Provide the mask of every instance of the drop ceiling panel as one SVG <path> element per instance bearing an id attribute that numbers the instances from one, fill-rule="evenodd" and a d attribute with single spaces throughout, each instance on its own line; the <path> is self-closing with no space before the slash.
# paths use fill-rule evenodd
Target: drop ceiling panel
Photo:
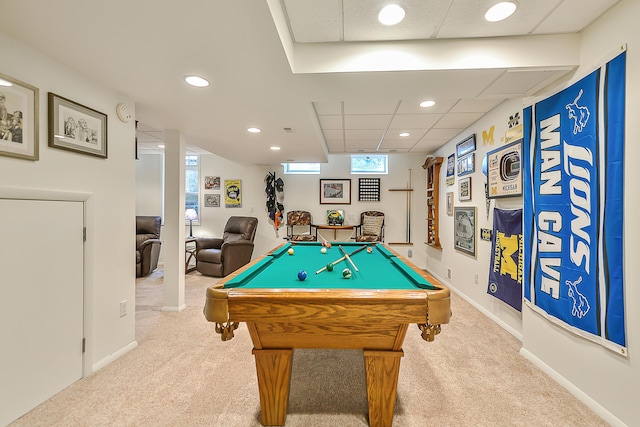
<path id="1" fill-rule="evenodd" d="M 370 115 L 345 115 L 344 121 L 345 125 L 345 129 L 381 129 L 383 130 L 387 128 L 393 116 L 391 115 L 378 115 L 374 114 Z"/>
<path id="2" fill-rule="evenodd" d="M 329 151 L 334 153 L 337 152 L 344 152 L 344 144 L 342 140 L 328 140 L 327 139 L 326 144 Z"/>
<path id="3" fill-rule="evenodd" d="M 437 99 L 433 99 L 426 96 L 420 99 L 408 100 L 403 100 L 398 110 L 397 114 L 434 114 L 445 113 L 451 109 L 458 101 L 458 99 L 447 99 L 439 97 Z M 418 105 L 424 100 L 432 100 L 437 101 L 434 106 L 425 108 Z"/>
<path id="4" fill-rule="evenodd" d="M 559 0 L 547 0 L 523 1 L 518 2 L 518 10 L 509 18 L 499 22 L 492 23 L 485 20 L 484 15 L 487 10 L 497 2 L 493 0 L 478 0 L 474 1 L 462 0 L 455 0 L 445 19 L 443 24 L 438 33 L 438 38 L 490 37 L 513 35 L 525 35 L 531 32 L 548 14 L 552 12 Z"/>
<path id="5" fill-rule="evenodd" d="M 432 153 L 436 151 L 440 147 L 448 142 L 448 139 L 441 140 L 425 140 L 418 143 L 410 150 L 411 152 Z"/>
<path id="6" fill-rule="evenodd" d="M 440 129 L 433 129 L 429 130 L 420 142 L 428 140 L 432 140 L 434 141 L 439 140 L 443 140 L 448 141 L 453 138 L 466 128 L 442 128 Z"/>
<path id="7" fill-rule="evenodd" d="M 353 0 L 344 0 L 344 22 L 345 26 L 344 35 L 345 41 L 397 40 L 422 39 L 430 38 L 446 13 L 446 6 L 449 1 L 439 2 L 426 2 L 422 0 L 403 0 L 401 4 L 407 12 L 404 21 L 394 26 L 385 26 L 376 19 L 381 8 L 389 1 Z"/>
<path id="8" fill-rule="evenodd" d="M 365 99 L 350 100 L 344 102 L 344 114 L 393 114 L 395 111 L 399 100 L 390 101 L 373 97 Z"/>
<path id="9" fill-rule="evenodd" d="M 504 101 L 500 98 L 496 99 L 462 99 L 451 108 L 450 112 L 469 113 L 467 112 L 485 113 L 491 110 Z"/>
<path id="10" fill-rule="evenodd" d="M 290 30 L 294 41 L 303 43 L 308 42 L 316 42 L 320 41 L 337 42 L 342 40 L 342 9 L 340 0 L 284 0 L 284 6 L 289 17 Z"/>
<path id="11" fill-rule="evenodd" d="M 607 10 L 619 2 L 619 0 L 594 0 L 590 1 L 578 0 L 564 0 L 554 11 L 554 13 L 546 17 L 534 30 L 532 34 L 548 34 L 562 32 L 578 32 L 595 20 Z"/>
<path id="12" fill-rule="evenodd" d="M 373 130 L 367 129 L 365 130 L 345 130 L 345 137 L 347 141 L 354 140 L 372 140 L 377 142 L 381 140 L 384 134 L 385 130 Z"/>
<path id="13" fill-rule="evenodd" d="M 442 118 L 434 127 L 439 129 L 456 128 L 465 128 L 469 126 L 484 115 L 481 113 L 449 113 Z"/>
<path id="14" fill-rule="evenodd" d="M 378 145 L 379 141 L 363 140 L 350 140 L 347 145 L 347 151 L 356 150 L 366 150 L 371 152 L 375 151 Z"/>
<path id="15" fill-rule="evenodd" d="M 391 127 L 400 129 L 405 128 L 429 128 L 436 124 L 442 117 L 442 115 L 436 114 L 403 114 L 401 115 L 396 115 L 391 123 Z"/>
<path id="16" fill-rule="evenodd" d="M 311 102 L 316 111 L 318 115 L 342 115 L 342 105 L 340 101 L 335 101 L 333 102 Z"/>
<path id="17" fill-rule="evenodd" d="M 328 116 L 320 116 L 318 117 L 320 125 L 322 129 L 342 129 L 343 125 L 342 120 L 342 116 L 336 115 L 332 115 Z"/>
<path id="18" fill-rule="evenodd" d="M 566 74 L 568 70 L 510 70 L 506 72 L 483 92 L 483 96 L 500 96 L 505 97 L 524 96 L 530 94 L 537 88 L 544 83 L 548 84 Z"/>
<path id="19" fill-rule="evenodd" d="M 340 129 L 335 130 L 331 129 L 327 129 L 329 130 L 323 130 L 323 133 L 326 140 L 338 140 L 342 141 L 343 139 L 343 131 Z"/>

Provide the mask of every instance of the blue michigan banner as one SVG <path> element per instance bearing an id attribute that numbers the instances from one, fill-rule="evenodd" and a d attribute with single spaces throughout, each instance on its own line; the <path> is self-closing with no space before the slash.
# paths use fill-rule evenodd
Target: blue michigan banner
<path id="1" fill-rule="evenodd" d="M 523 230 L 525 242 L 525 276 L 524 297 L 527 304 L 548 319 L 565 327 L 573 332 L 626 356 L 626 346 L 623 259 L 624 139 L 626 50 L 566 89 L 525 109 L 523 154 L 524 192 Z"/>
<path id="2" fill-rule="evenodd" d="M 524 257 L 522 227 L 522 210 L 508 210 L 494 209 L 494 222 L 491 258 L 491 265 L 489 270 L 488 293 L 503 301 L 517 310 L 521 312 L 522 306 L 523 264 Z"/>

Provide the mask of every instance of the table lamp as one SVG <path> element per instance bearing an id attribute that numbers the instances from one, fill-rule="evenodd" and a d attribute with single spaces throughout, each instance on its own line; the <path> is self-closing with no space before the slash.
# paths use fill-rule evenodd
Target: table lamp
<path id="1" fill-rule="evenodd" d="M 192 228 L 192 224 L 193 220 L 197 220 L 198 218 L 198 214 L 195 209 L 190 208 L 185 210 L 185 219 L 189 220 L 190 227 L 189 232 L 189 237 L 192 238 L 193 236 Z"/>

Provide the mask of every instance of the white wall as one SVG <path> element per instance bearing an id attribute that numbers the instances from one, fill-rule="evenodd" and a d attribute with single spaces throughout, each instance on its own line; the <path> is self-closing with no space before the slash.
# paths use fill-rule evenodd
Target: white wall
<path id="1" fill-rule="evenodd" d="M 633 220 L 640 205 L 634 186 L 640 181 L 640 169 L 628 161 L 625 168 L 626 195 L 625 200 L 625 260 L 625 292 L 628 359 L 589 341 L 580 338 L 548 322 L 524 305 L 522 315 L 486 293 L 488 276 L 490 244 L 479 241 L 479 251 L 476 259 L 457 253 L 452 247 L 453 231 L 452 219 L 442 212 L 441 241 L 444 248 L 441 253 L 428 248 L 427 267 L 442 279 L 446 278 L 447 268 L 453 269 L 452 287 L 482 311 L 523 341 L 522 354 L 536 364 L 587 404 L 612 425 L 637 425 L 640 418 L 640 406 L 637 399 L 640 394 L 640 364 L 637 358 L 640 339 L 640 313 L 637 309 L 640 298 L 639 274 L 640 268 L 635 258 L 637 251 L 635 243 L 640 232 L 640 224 Z M 640 15 L 640 1 L 624 0 L 586 30 L 581 39 L 581 66 L 570 84 L 587 74 L 611 57 L 621 44 L 628 43 L 627 57 L 625 159 L 633 159 L 640 155 L 640 148 L 636 142 L 640 137 L 634 118 L 640 114 L 640 83 L 636 77 L 640 71 L 640 31 L 635 18 Z M 443 158 L 454 152 L 455 144 L 471 133 L 478 134 L 479 144 L 476 159 L 481 158 L 494 147 L 482 146 L 481 134 L 495 124 L 495 137 L 500 138 L 505 132 L 509 116 L 524 107 L 520 100 L 512 100 L 499 106 L 437 152 Z M 492 218 L 486 219 L 484 212 L 484 177 L 476 163 L 476 172 L 472 175 L 473 201 L 465 204 L 478 206 L 479 227 L 491 228 Z M 517 208 L 522 206 L 522 198 L 497 199 L 491 205 L 502 208 Z M 474 273 L 479 273 L 479 284 L 474 284 Z M 442 195 L 448 190 L 443 183 L 440 190 Z M 541 97 L 548 96 L 562 88 L 557 88 Z M 528 105 L 537 100 L 526 100 Z"/>
<path id="2" fill-rule="evenodd" d="M 119 121 L 114 113 L 117 103 L 124 102 L 133 110 L 133 101 L 80 75 L 43 55 L 0 33 L 0 49 L 7 60 L 3 61 L 2 72 L 39 88 L 39 136 L 40 160 L 35 162 L 0 156 L 0 187 L 14 187 L 12 193 L 55 195 L 81 193 L 87 196 L 85 204 L 85 224 L 87 228 L 87 239 L 84 252 L 85 310 L 85 336 L 87 340 L 87 352 L 85 356 L 85 375 L 113 360 L 115 356 L 135 347 L 134 313 L 131 308 L 129 315 L 119 318 L 119 302 L 127 299 L 133 308 L 135 295 L 134 218 L 134 144 L 135 132 L 133 123 L 125 124 Z M 47 92 L 52 92 L 102 112 L 108 115 L 108 160 L 48 147 Z"/>
<path id="3" fill-rule="evenodd" d="M 265 176 L 272 171 L 285 182 L 285 212 L 292 210 L 307 210 L 311 212 L 314 223 L 323 223 L 327 209 L 344 209 L 346 224 L 358 224 L 360 212 L 367 210 L 380 210 L 385 212 L 385 242 L 406 242 L 406 192 L 389 192 L 391 188 L 407 188 L 409 184 L 409 168 L 412 176 L 411 209 L 411 239 L 413 246 L 393 245 L 393 249 L 406 256 L 409 249 L 413 250 L 412 261 L 418 266 L 425 267 L 424 247 L 426 229 L 425 212 L 425 172 L 421 167 L 426 157 L 421 155 L 393 154 L 389 156 L 389 175 L 381 175 L 381 202 L 358 202 L 358 178 L 373 175 L 350 175 L 350 155 L 330 155 L 328 164 L 321 164 L 321 175 L 284 175 L 281 166 L 274 168 L 244 166 L 212 154 L 202 154 L 200 158 L 200 190 L 202 194 L 221 194 L 221 207 L 205 207 L 201 196 L 201 216 L 199 224 L 193 224 L 194 236 L 221 236 L 228 217 L 234 215 L 257 216 L 259 223 L 255 243 L 254 258 L 284 242 L 287 227 L 283 226 L 276 233 L 266 213 Z M 137 201 L 137 211 L 142 212 L 151 209 L 141 205 L 148 203 L 154 207 L 162 197 L 159 187 L 160 178 L 154 154 L 141 154 L 137 166 L 137 194 L 144 192 Z M 319 178 L 336 179 L 352 179 L 351 205 L 320 205 L 319 200 Z M 224 208 L 224 179 L 242 179 L 242 208 Z M 203 190 L 204 176 L 221 176 L 221 191 Z M 336 237 L 348 239 L 351 233 L 342 231 Z M 152 188 L 150 177 L 154 177 L 156 188 Z M 333 232 L 326 230 L 325 237 L 331 237 Z M 155 195 L 150 200 L 148 195 Z"/>

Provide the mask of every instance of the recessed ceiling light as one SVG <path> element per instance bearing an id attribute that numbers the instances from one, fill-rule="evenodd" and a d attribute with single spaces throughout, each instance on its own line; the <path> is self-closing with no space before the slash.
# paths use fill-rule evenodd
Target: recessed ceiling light
<path id="1" fill-rule="evenodd" d="M 491 7 L 485 14 L 485 19 L 490 22 L 497 22 L 505 19 L 512 15 L 515 11 L 517 7 L 516 3 L 509 1 L 498 3 Z"/>
<path id="2" fill-rule="evenodd" d="M 185 81 L 190 85 L 197 87 L 205 87 L 209 86 L 210 82 L 205 79 L 201 77 L 192 75 L 191 76 L 187 76 L 185 77 Z"/>
<path id="3" fill-rule="evenodd" d="M 2 79 L 0 79 L 0 86 L 8 87 L 12 86 L 12 83 L 6 80 Z"/>
<path id="4" fill-rule="evenodd" d="M 157 145 L 158 148 L 165 148 L 165 145 L 159 144 L 161 145 Z"/>
<path id="5" fill-rule="evenodd" d="M 261 129 L 256 127 L 251 127 L 247 128 L 247 131 L 251 133 L 260 133 L 261 131 Z"/>
<path id="6" fill-rule="evenodd" d="M 398 135 L 401 137 L 406 137 L 410 136 L 410 133 L 406 132 L 403 132 Z"/>
<path id="7" fill-rule="evenodd" d="M 278 146 L 271 146 L 270 149 L 274 151 L 279 151 L 281 148 Z"/>
<path id="8" fill-rule="evenodd" d="M 378 15 L 378 21 L 384 25 L 396 25 L 404 19 L 405 15 L 405 10 L 400 6 L 396 4 L 389 4 L 381 9 Z"/>
<path id="9" fill-rule="evenodd" d="M 425 101 L 423 101 L 419 104 L 420 106 L 421 107 L 426 108 L 431 107 L 435 105 L 435 101 L 429 100 Z"/>

